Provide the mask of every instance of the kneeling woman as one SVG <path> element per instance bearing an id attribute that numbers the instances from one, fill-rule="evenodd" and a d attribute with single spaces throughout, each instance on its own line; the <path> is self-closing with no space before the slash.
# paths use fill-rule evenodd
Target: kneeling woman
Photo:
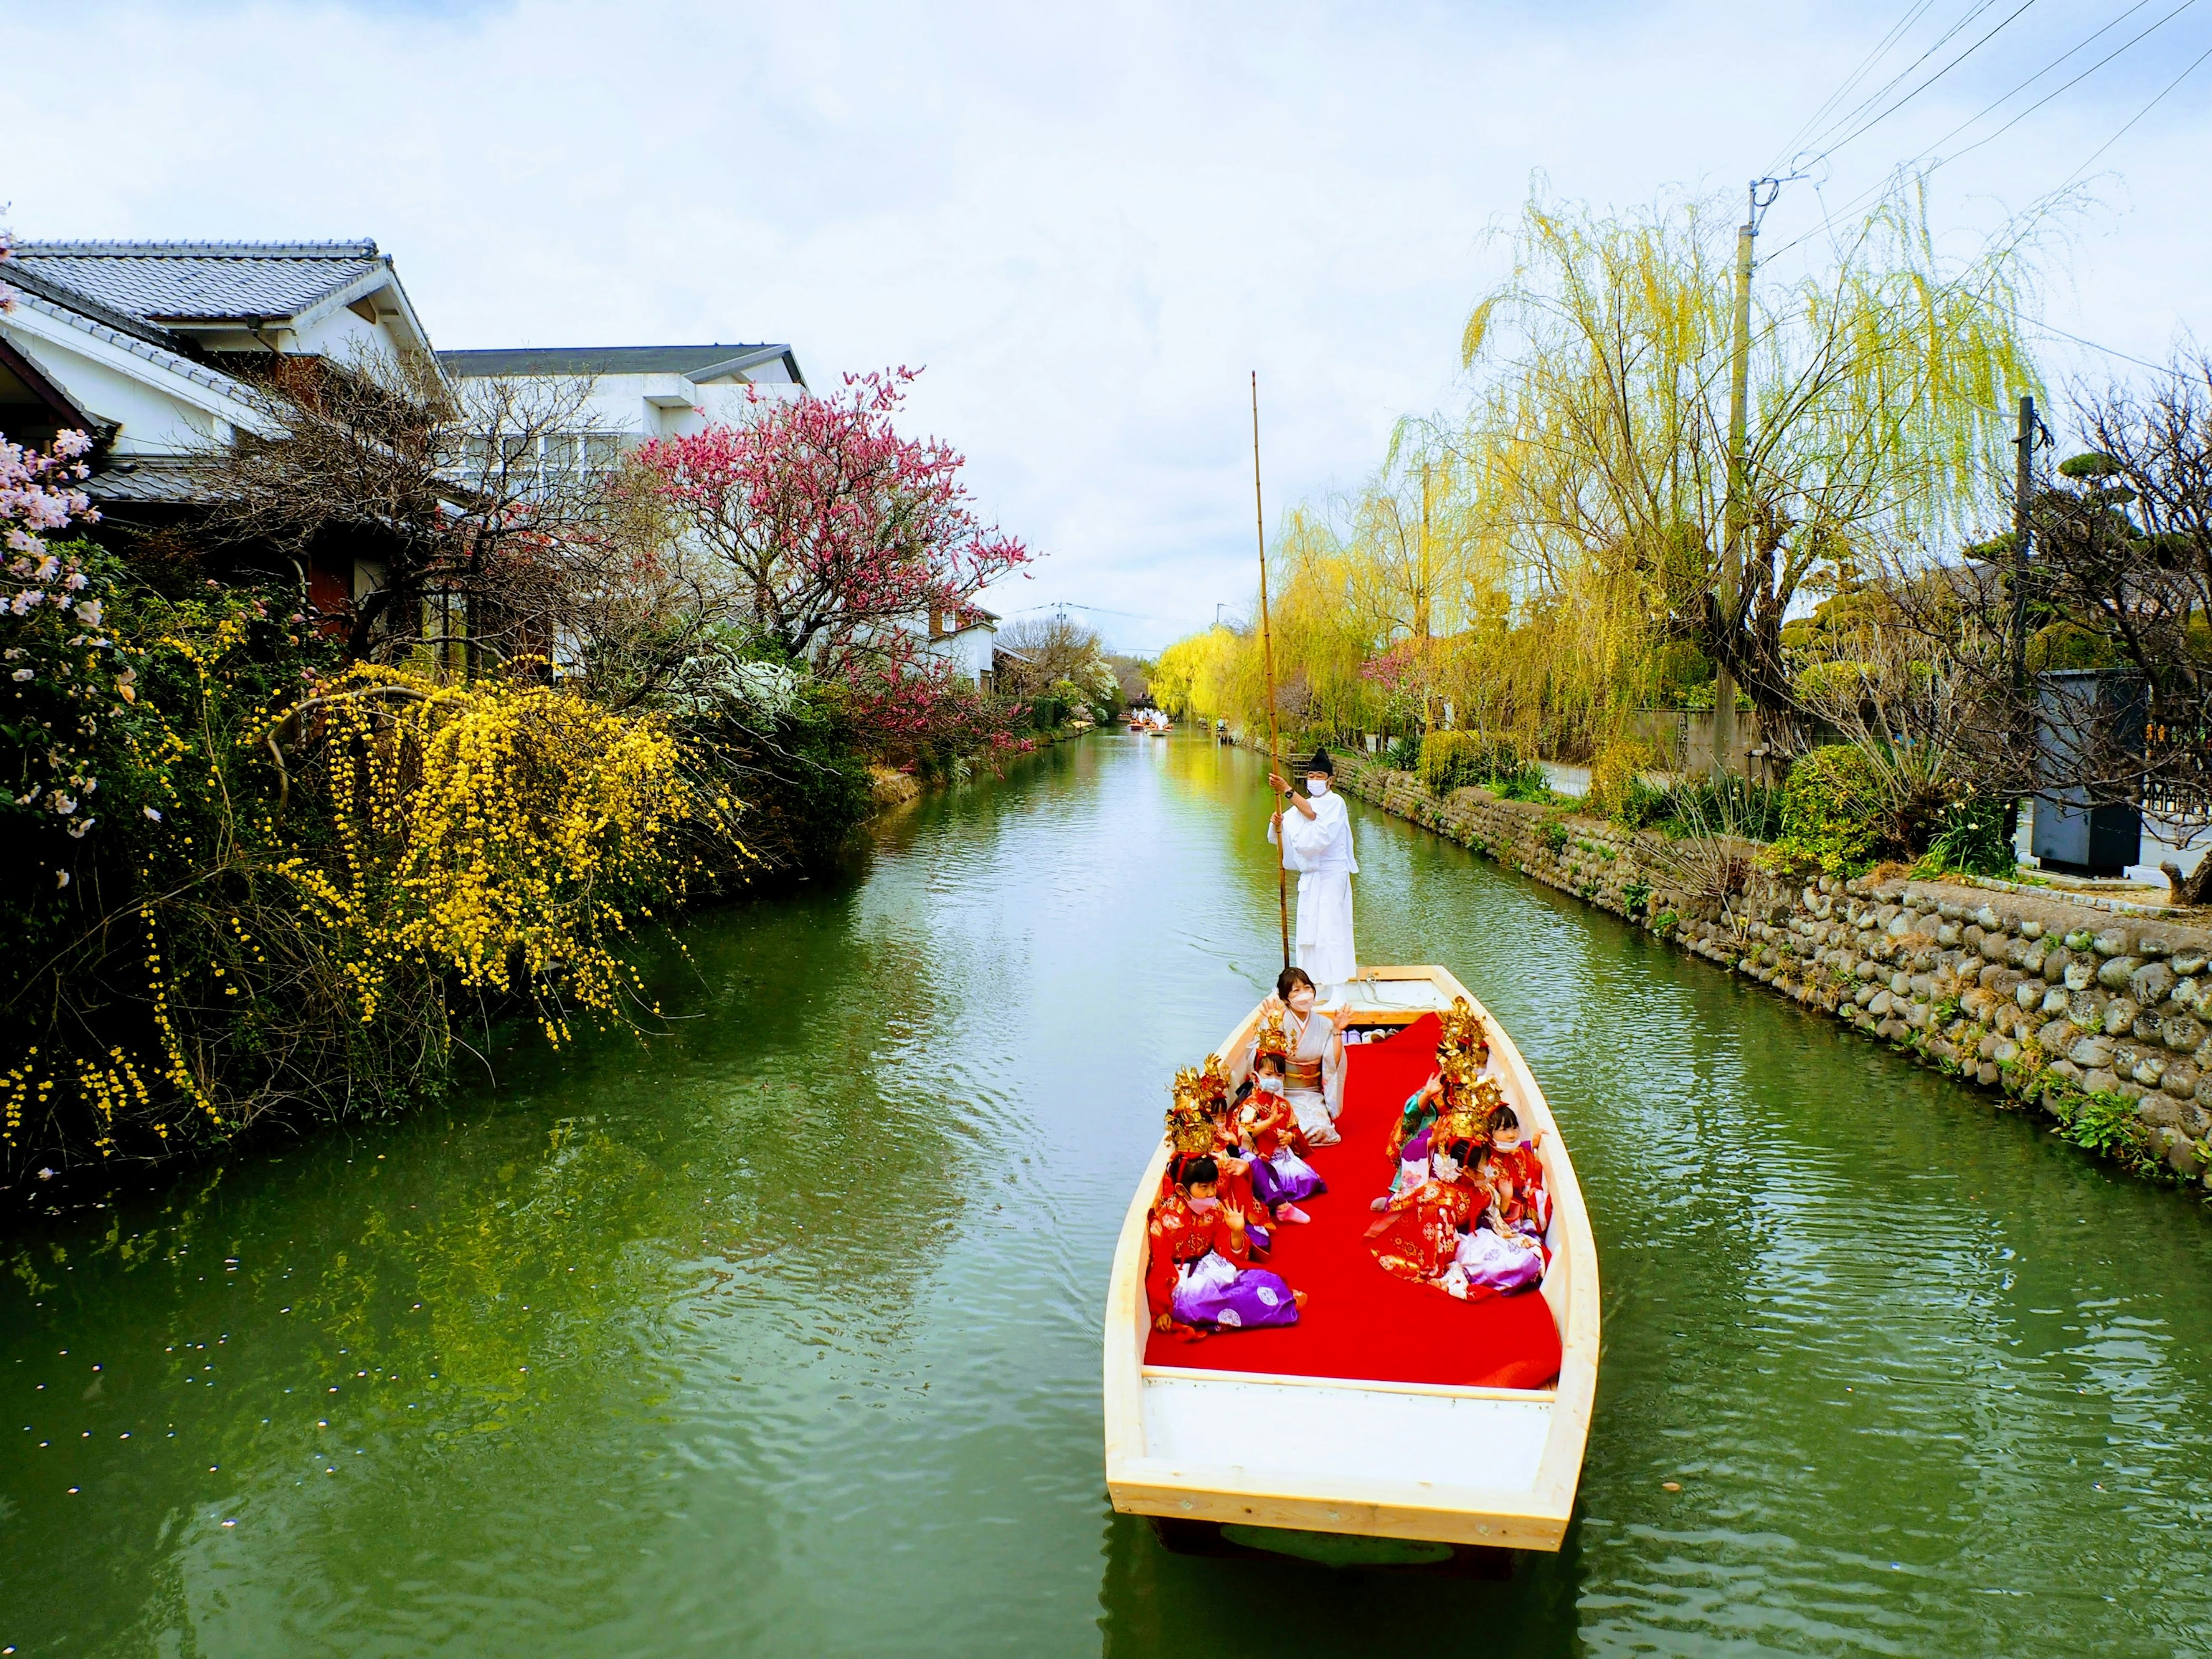
<path id="1" fill-rule="evenodd" d="M 1149 1258 L 1146 1279 L 1147 1298 L 1156 1330 L 1264 1328 L 1296 1324 L 1306 1298 L 1272 1272 L 1251 1267 L 1248 1225 L 1239 1211 L 1222 1206 L 1217 1190 L 1219 1170 L 1210 1153 L 1176 1154 L 1170 1162 L 1170 1189 L 1154 1207 L 1148 1227 Z"/>

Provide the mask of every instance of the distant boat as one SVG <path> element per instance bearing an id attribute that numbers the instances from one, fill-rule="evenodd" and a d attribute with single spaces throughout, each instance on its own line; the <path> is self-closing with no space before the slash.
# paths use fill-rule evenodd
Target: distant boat
<path id="1" fill-rule="evenodd" d="M 1149 1516 L 1169 1547 L 1207 1554 L 1261 1550 L 1343 1565 L 1421 1565 L 1494 1559 L 1497 1549 L 1559 1550 L 1574 1505 L 1594 1402 L 1601 1339 L 1595 1245 L 1567 1146 L 1528 1068 L 1502 1026 L 1443 967 L 1370 968 L 1348 988 L 1349 1030 L 1374 1040 L 1348 1046 L 1341 1145 L 1310 1154 L 1331 1190 L 1307 1204 L 1312 1224 L 1278 1227 L 1268 1267 L 1311 1297 L 1297 1327 L 1218 1333 L 1196 1343 L 1152 1331 L 1144 1289 L 1149 1221 L 1170 1154 L 1164 1139 L 1137 1186 L 1115 1254 L 1103 1330 L 1105 1444 L 1109 1489 L 1116 1510 Z M 1370 1201 L 1390 1180 L 1384 1135 L 1403 1102 L 1432 1070 L 1438 1015 L 1465 997 L 1486 1027 L 1494 1074 L 1528 1134 L 1541 1131 L 1539 1150 L 1550 1198 L 1549 1266 L 1539 1289 L 1466 1303 L 1382 1272 L 1364 1246 Z M 1219 1053 L 1232 1057 L 1253 1037 L 1257 1007 L 1224 1039 Z"/>

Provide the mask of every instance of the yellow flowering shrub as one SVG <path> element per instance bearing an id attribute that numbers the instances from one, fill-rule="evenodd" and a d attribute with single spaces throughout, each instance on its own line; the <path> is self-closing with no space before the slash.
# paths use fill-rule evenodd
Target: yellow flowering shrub
<path id="1" fill-rule="evenodd" d="M 295 852 L 277 864 L 310 915 L 343 943 L 338 954 L 363 1024 L 377 1019 L 394 972 L 420 966 L 470 991 L 536 995 L 549 1037 L 565 1041 L 570 1006 L 619 1019 L 639 983 L 616 949 L 635 920 L 683 896 L 687 872 L 672 852 L 677 826 L 732 809 L 700 798 L 685 779 L 682 746 L 656 719 L 620 716 L 550 686 L 492 682 L 456 686 L 401 670 L 361 665 L 287 718 L 308 724 L 323 757 L 335 833 L 334 857 Z"/>

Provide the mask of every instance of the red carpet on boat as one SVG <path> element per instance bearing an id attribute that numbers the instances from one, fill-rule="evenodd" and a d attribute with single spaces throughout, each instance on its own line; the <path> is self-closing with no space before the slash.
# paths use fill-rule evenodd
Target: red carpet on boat
<path id="1" fill-rule="evenodd" d="M 1196 1340 L 1153 1332 L 1147 1343 L 1146 1363 L 1181 1367 L 1477 1387 L 1541 1388 L 1557 1379 L 1562 1349 L 1549 1307 L 1537 1291 L 1467 1303 L 1387 1273 L 1376 1264 L 1364 1234 L 1376 1218 L 1368 1204 L 1389 1187 L 1395 1166 L 1384 1150 L 1395 1115 L 1433 1068 L 1438 1021 L 1430 1014 L 1387 1041 L 1350 1048 L 1340 1145 L 1315 1151 L 1309 1159 L 1328 1184 L 1328 1192 L 1303 1206 L 1313 1218 L 1311 1224 L 1278 1226 L 1268 1267 L 1310 1297 L 1298 1324 L 1291 1328 L 1219 1332 Z"/>

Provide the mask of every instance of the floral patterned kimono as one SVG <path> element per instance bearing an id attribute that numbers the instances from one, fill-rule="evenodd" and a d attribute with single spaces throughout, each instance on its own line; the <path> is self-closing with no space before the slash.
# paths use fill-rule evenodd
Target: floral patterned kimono
<path id="1" fill-rule="evenodd" d="M 1249 1244 L 1243 1230 L 1231 1227 L 1223 1207 L 1201 1212 L 1179 1188 L 1155 1204 L 1148 1226 L 1149 1257 L 1146 1278 L 1147 1298 L 1154 1320 L 1167 1313 L 1177 1324 L 1205 1329 L 1261 1328 L 1297 1324 L 1299 1312 L 1289 1286 L 1274 1273 L 1249 1266 Z"/>
<path id="2" fill-rule="evenodd" d="M 1539 1234 L 1548 1228 L 1551 1217 L 1549 1199 L 1540 1160 L 1532 1142 L 1525 1139 L 1510 1152 L 1492 1150 L 1490 1161 L 1495 1170 L 1511 1178 L 1519 1218 L 1533 1222 Z"/>
<path id="3" fill-rule="evenodd" d="M 1477 1181 L 1479 1207 L 1476 1223 L 1459 1241 L 1452 1264 L 1438 1281 L 1440 1288 L 1460 1300 L 1511 1293 L 1540 1285 L 1550 1259 L 1540 1224 L 1512 1173 L 1510 1157 L 1492 1154 Z"/>
<path id="4" fill-rule="evenodd" d="M 1430 1284 L 1439 1280 L 1453 1264 L 1462 1227 L 1479 1212 L 1483 1196 L 1463 1178 L 1448 1182 L 1431 1176 L 1392 1198 L 1382 1220 L 1370 1230 L 1370 1247 L 1381 1267 L 1396 1276 Z"/>
<path id="5" fill-rule="evenodd" d="M 1432 1128 L 1441 1114 L 1441 1103 L 1434 1098 L 1425 1098 L 1421 1091 L 1407 1099 L 1390 1139 L 1390 1148 L 1400 1161 L 1387 1196 L 1395 1199 L 1414 1189 L 1430 1177 Z"/>
<path id="6" fill-rule="evenodd" d="M 1244 1217 L 1249 1248 L 1255 1259 L 1265 1259 L 1270 1251 L 1273 1219 L 1270 1207 L 1256 1193 L 1253 1173 L 1258 1168 L 1257 1160 L 1244 1148 L 1225 1106 L 1218 1115 L 1212 1113 L 1216 1139 L 1212 1152 L 1219 1171 L 1218 1194 L 1224 1208 L 1235 1209 Z M 1173 1163 L 1164 1177 L 1156 1203 L 1164 1203 L 1176 1192 Z"/>

